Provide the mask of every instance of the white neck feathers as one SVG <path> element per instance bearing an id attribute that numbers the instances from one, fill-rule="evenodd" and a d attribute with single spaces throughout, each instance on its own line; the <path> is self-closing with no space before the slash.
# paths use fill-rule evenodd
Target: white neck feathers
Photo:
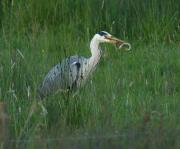
<path id="1" fill-rule="evenodd" d="M 89 60 L 89 64 L 91 68 L 95 67 L 99 61 L 101 56 L 101 50 L 99 44 L 100 42 L 94 37 L 91 41 L 90 45 L 91 53 L 92 54 Z"/>

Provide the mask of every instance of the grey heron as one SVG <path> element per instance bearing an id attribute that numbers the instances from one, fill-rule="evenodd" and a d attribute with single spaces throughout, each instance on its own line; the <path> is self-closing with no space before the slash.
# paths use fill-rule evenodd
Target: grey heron
<path id="1" fill-rule="evenodd" d="M 112 36 L 112 35 L 105 31 L 102 31 L 95 34 L 90 43 L 91 56 L 88 58 L 76 55 L 75 56 L 71 56 L 62 60 L 59 64 L 55 65 L 47 74 L 44 79 L 38 91 L 40 97 L 43 98 L 47 96 L 60 90 L 63 91 L 71 91 L 76 90 L 86 81 L 89 76 L 95 69 L 101 57 L 101 52 L 100 43 L 106 42 L 109 43 L 116 44 L 120 48 L 125 45 L 129 46 L 129 50 L 131 48 L 129 43 L 127 43 L 119 39 Z"/>

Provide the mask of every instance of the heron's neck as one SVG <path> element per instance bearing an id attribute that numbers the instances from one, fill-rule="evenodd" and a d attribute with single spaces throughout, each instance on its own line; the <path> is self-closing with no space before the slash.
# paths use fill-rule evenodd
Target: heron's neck
<path id="1" fill-rule="evenodd" d="M 92 66 L 92 68 L 96 66 L 100 59 L 101 55 L 101 50 L 99 44 L 101 43 L 97 40 L 95 39 L 97 38 L 93 38 L 91 41 L 90 45 L 91 53 L 92 54 L 90 58 L 89 59 L 89 64 L 91 68 Z"/>

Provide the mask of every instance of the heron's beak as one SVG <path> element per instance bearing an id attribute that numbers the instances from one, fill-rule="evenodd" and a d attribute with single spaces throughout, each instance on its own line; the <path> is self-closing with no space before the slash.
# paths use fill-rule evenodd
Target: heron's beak
<path id="1" fill-rule="evenodd" d="M 129 51 L 131 49 L 131 45 L 128 43 L 124 41 L 119 39 L 112 36 L 105 36 L 106 39 L 111 43 L 115 44 L 118 48 L 127 47 Z"/>

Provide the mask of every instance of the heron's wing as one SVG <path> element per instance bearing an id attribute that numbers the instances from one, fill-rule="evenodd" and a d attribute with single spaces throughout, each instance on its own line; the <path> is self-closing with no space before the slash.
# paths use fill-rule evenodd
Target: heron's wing
<path id="1" fill-rule="evenodd" d="M 78 55 L 74 56 L 71 56 L 69 60 L 70 62 L 70 74 L 69 72 L 70 78 L 68 79 L 72 82 L 68 83 L 71 85 L 69 87 L 72 89 L 78 88 L 80 82 L 83 78 L 83 69 L 85 62 L 86 64 L 87 59 L 81 56 L 77 56 Z"/>
<path id="2" fill-rule="evenodd" d="M 39 89 L 39 93 L 43 96 L 45 96 L 59 89 L 63 90 L 70 89 L 77 87 L 78 81 L 80 77 L 81 71 L 82 73 L 83 62 L 86 61 L 86 58 L 79 56 L 72 56 L 62 60 L 61 63 L 58 64 L 53 67 L 48 73 L 45 77 L 41 86 Z"/>
<path id="3" fill-rule="evenodd" d="M 55 65 L 47 74 L 44 78 L 44 79 L 40 86 L 38 90 L 39 94 L 42 98 L 48 95 L 54 91 L 56 91 L 59 87 L 60 85 L 62 89 L 64 87 L 61 85 L 65 84 L 64 80 L 66 79 L 62 79 L 64 75 L 63 74 L 64 70 L 63 69 L 64 64 L 62 63 L 58 63 L 60 64 Z"/>
<path id="4" fill-rule="evenodd" d="M 77 63 L 83 64 L 81 63 L 87 59 L 81 56 L 75 55 L 76 56 L 71 56 L 66 59 L 68 60 L 70 65 L 73 65 Z"/>

